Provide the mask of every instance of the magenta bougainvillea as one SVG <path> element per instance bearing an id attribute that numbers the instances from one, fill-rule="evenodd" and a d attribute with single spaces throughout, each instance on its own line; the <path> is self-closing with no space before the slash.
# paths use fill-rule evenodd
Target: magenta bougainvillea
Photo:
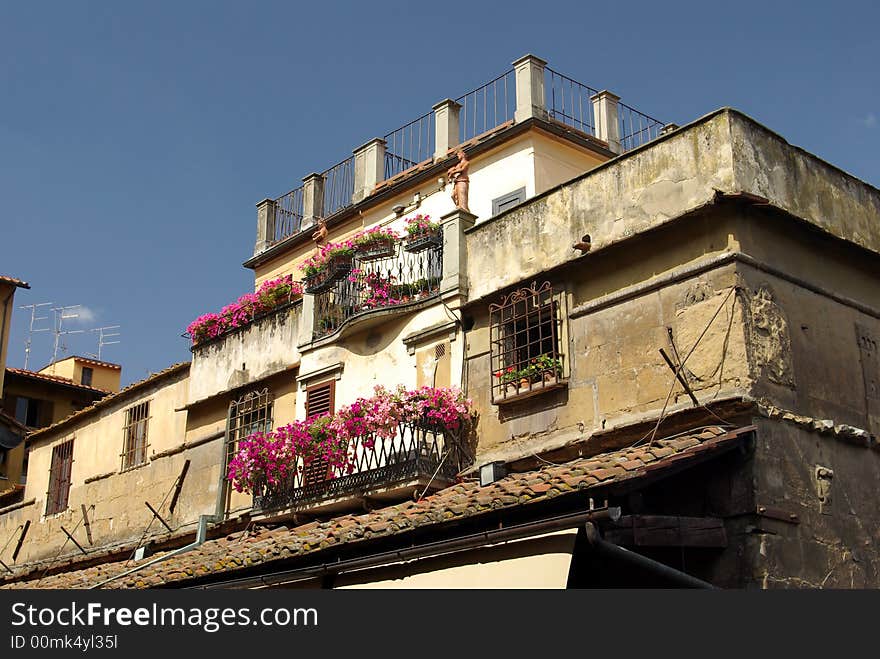
<path id="1" fill-rule="evenodd" d="M 393 440 L 401 423 L 418 423 L 439 431 L 457 431 L 476 419 L 472 403 L 457 387 L 444 388 L 422 387 L 411 391 L 400 385 L 392 391 L 378 385 L 370 398 L 359 398 L 351 404 L 344 406 L 333 416 L 326 415 L 288 424 L 270 432 L 257 432 L 240 441 L 236 452 L 230 461 L 227 476 L 237 491 L 258 494 L 292 483 L 294 477 L 315 460 L 325 461 L 332 475 L 350 474 L 354 469 L 354 446 L 372 449 L 377 439 Z"/>
<path id="2" fill-rule="evenodd" d="M 264 282 L 256 292 L 243 295 L 236 301 L 224 307 L 219 314 L 213 313 L 204 314 L 192 322 L 186 329 L 194 345 L 217 337 L 231 330 L 247 324 L 255 317 L 302 295 L 303 289 L 300 283 L 293 280 L 290 274 Z"/>

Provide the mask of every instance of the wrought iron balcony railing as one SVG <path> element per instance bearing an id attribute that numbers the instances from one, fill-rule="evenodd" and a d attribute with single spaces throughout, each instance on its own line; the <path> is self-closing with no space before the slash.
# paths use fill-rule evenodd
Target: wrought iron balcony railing
<path id="1" fill-rule="evenodd" d="M 348 321 L 356 317 L 376 310 L 410 304 L 430 297 L 438 293 L 443 273 L 442 243 L 439 234 L 415 244 L 396 243 L 391 246 L 387 255 L 355 255 L 350 272 L 340 274 L 340 278 L 326 290 L 315 295 L 315 318 L 313 336 L 319 338 L 333 333 Z"/>
<path id="2" fill-rule="evenodd" d="M 329 466 L 324 460 L 317 458 L 306 464 L 301 463 L 286 485 L 258 491 L 254 493 L 254 508 L 258 510 L 274 510 L 284 508 L 297 507 L 411 485 L 415 482 L 429 481 L 438 488 L 453 481 L 460 472 L 473 464 L 473 452 L 463 431 L 449 431 L 430 422 L 398 423 L 398 431 L 392 439 L 374 438 L 370 436 L 358 437 L 348 449 L 350 466 L 341 468 Z"/>

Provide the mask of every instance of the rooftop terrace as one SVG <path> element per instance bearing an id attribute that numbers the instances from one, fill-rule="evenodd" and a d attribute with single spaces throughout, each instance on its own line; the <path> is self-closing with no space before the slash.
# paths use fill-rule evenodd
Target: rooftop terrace
<path id="1" fill-rule="evenodd" d="M 534 118 L 561 125 L 580 136 L 595 139 L 616 155 L 633 149 L 657 137 L 664 126 L 662 122 L 625 104 L 614 94 L 592 88 L 546 66 L 546 62 L 532 55 L 527 55 L 514 62 L 511 69 L 477 88 L 454 99 L 446 99 L 436 104 L 431 111 L 369 142 L 345 159 L 321 172 L 307 175 L 302 185 L 268 202 L 269 220 L 263 234 L 258 236 L 255 255 L 313 225 L 319 217 L 328 218 L 347 209 L 370 194 L 377 183 L 446 158 L 450 150 L 507 124 L 512 125 Z"/>

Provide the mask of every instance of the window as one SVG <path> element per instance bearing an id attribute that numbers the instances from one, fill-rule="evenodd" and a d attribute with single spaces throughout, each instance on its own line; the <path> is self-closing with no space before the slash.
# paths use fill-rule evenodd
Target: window
<path id="1" fill-rule="evenodd" d="M 267 432 L 272 430 L 274 401 L 272 395 L 267 388 L 260 391 L 252 391 L 231 403 L 229 411 L 229 432 L 227 438 L 227 464 L 237 450 L 239 441 L 255 432 Z"/>
<path id="2" fill-rule="evenodd" d="M 522 202 L 525 201 L 526 195 L 525 187 L 522 188 L 501 196 L 492 201 L 492 216 L 497 215 Z"/>
<path id="3" fill-rule="evenodd" d="M 93 369 L 89 367 L 83 367 L 81 374 L 81 384 L 88 386 L 92 386 L 93 373 Z"/>
<path id="4" fill-rule="evenodd" d="M 126 410 L 126 417 L 124 431 L 124 443 L 122 455 L 122 470 L 130 469 L 146 462 L 148 445 L 147 438 L 149 414 L 149 400 Z"/>
<path id="5" fill-rule="evenodd" d="M 71 439 L 58 445 L 53 448 L 50 471 L 49 486 L 47 494 L 46 515 L 52 515 L 67 509 L 71 478 L 72 457 L 74 440 Z"/>
<path id="6" fill-rule="evenodd" d="M 519 398 L 563 383 L 566 365 L 559 347 L 564 344 L 561 337 L 564 296 L 555 296 L 548 281 L 540 286 L 534 284 L 529 288 L 520 289 L 503 298 L 500 304 L 490 304 L 490 333 L 492 385 L 492 398 L 495 403 L 512 398 Z"/>
<path id="7" fill-rule="evenodd" d="M 328 414 L 333 414 L 335 410 L 335 381 L 331 381 L 306 388 L 306 418 Z M 302 483 L 306 486 L 322 482 L 331 476 L 331 467 L 326 460 L 319 458 L 311 461 L 304 469 Z"/>
<path id="8" fill-rule="evenodd" d="M 43 427 L 47 425 L 51 422 L 51 416 L 52 402 L 18 396 L 16 399 L 15 416 L 17 421 L 31 428 Z"/>

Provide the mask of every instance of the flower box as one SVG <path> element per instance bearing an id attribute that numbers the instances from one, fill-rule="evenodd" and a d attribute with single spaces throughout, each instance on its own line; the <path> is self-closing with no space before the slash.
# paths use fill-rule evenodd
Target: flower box
<path id="1" fill-rule="evenodd" d="M 404 246 L 404 250 L 411 253 L 416 253 L 435 246 L 439 246 L 441 242 L 441 237 L 439 229 L 431 232 L 420 233 L 408 236 Z"/>
<path id="2" fill-rule="evenodd" d="M 362 262 L 367 262 L 389 257 L 394 256 L 395 247 L 395 243 L 393 239 L 389 238 L 382 240 L 375 240 L 367 244 L 359 245 L 357 251 L 357 257 Z"/>
<path id="3" fill-rule="evenodd" d="M 310 276 L 304 277 L 303 282 L 306 293 L 314 294 L 326 291 L 333 287 L 336 282 L 344 278 L 351 272 L 352 266 L 352 255 L 340 255 L 335 256 L 328 260 L 325 266 Z"/>

